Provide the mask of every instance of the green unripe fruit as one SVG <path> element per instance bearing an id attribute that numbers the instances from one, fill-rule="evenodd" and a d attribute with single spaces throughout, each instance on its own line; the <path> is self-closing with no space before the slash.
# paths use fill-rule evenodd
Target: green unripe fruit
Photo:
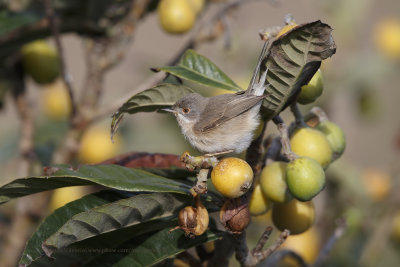
<path id="1" fill-rule="evenodd" d="M 308 84 L 301 87 L 301 91 L 297 100 L 298 103 L 303 104 L 303 105 L 312 103 L 322 94 L 323 90 L 323 81 L 322 76 L 320 68 L 314 75 Z"/>
<path id="2" fill-rule="evenodd" d="M 310 228 L 314 222 L 315 218 L 315 208 L 313 202 L 302 202 L 294 199 L 287 203 L 277 203 L 273 205 L 272 212 L 272 219 L 275 226 L 281 231 L 288 229 L 291 235 L 299 234 L 304 232 Z"/>
<path id="3" fill-rule="evenodd" d="M 317 125 L 317 129 L 321 131 L 324 134 L 328 141 L 331 147 L 334 154 L 333 156 L 334 160 L 342 155 L 345 149 L 346 143 L 344 134 L 341 128 L 336 124 L 332 122 L 328 121 L 323 121 Z"/>
<path id="4" fill-rule="evenodd" d="M 260 183 L 261 189 L 264 195 L 273 202 L 282 203 L 286 202 L 292 199 L 292 198 L 287 188 L 286 179 L 286 162 L 273 162 L 264 168 L 261 173 L 260 179 Z"/>
<path id="5" fill-rule="evenodd" d="M 291 148 L 293 152 L 300 156 L 309 157 L 317 161 L 324 168 L 328 167 L 331 161 L 332 157 L 332 149 L 327 139 L 324 134 L 320 131 L 315 129 L 309 128 L 300 128 L 294 132 L 290 140 Z"/>
<path id="6" fill-rule="evenodd" d="M 320 192 L 324 188 L 326 179 L 324 171 L 319 163 L 312 159 L 307 157 L 300 157 L 287 164 L 286 171 L 286 179 L 289 191 L 295 198 L 302 201 L 306 201 L 310 200 Z"/>
<path id="7" fill-rule="evenodd" d="M 59 57 L 55 49 L 45 42 L 46 41 L 39 40 L 27 44 L 23 46 L 21 50 L 22 62 L 24 69 L 33 79 L 33 80 L 39 84 L 47 84 L 53 82 L 60 74 L 59 61 Z"/>

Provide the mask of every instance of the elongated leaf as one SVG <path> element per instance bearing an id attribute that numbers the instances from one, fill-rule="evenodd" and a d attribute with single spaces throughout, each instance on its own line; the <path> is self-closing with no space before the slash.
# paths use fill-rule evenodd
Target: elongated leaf
<path id="1" fill-rule="evenodd" d="M 115 189 L 136 192 L 140 191 L 155 192 L 167 192 L 185 194 L 189 194 L 190 186 L 177 180 L 168 179 L 139 169 L 132 169 L 115 165 L 98 165 L 94 166 L 88 165 L 83 165 L 77 170 L 73 170 L 66 166 L 59 166 L 53 168 L 53 172 L 46 176 L 31 177 L 18 179 L 0 188 L 0 204 L 8 201 L 11 199 L 62 187 L 82 185 L 89 185 L 96 184 Z"/>
<path id="2" fill-rule="evenodd" d="M 132 266 L 136 267 L 143 266 L 149 266 L 155 264 L 180 253 L 189 248 L 211 241 L 218 239 L 222 236 L 222 232 L 215 230 L 209 230 L 204 234 L 195 238 L 191 239 L 184 236 L 183 231 L 177 230 L 170 233 L 168 228 L 160 231 L 147 234 L 138 237 L 118 247 L 113 254 L 104 254 L 83 265 L 86 266 Z"/>
<path id="3" fill-rule="evenodd" d="M 143 91 L 131 97 L 128 101 L 124 103 L 112 117 L 111 130 L 112 136 L 116 131 L 125 113 L 133 114 L 139 112 L 151 112 L 156 111 L 160 109 L 172 106 L 178 100 L 185 95 L 189 93 L 193 92 L 190 88 L 182 85 L 177 85 L 165 83 Z"/>
<path id="4" fill-rule="evenodd" d="M 170 217 L 177 214 L 187 201 L 187 198 L 180 197 L 165 193 L 154 193 L 152 194 L 142 194 L 127 199 L 123 199 L 115 202 L 94 208 L 86 212 L 80 213 L 74 216 L 66 223 L 54 234 L 43 243 L 42 247 L 49 256 L 57 249 L 66 247 L 73 243 L 96 236 L 118 230 L 124 228 L 162 218 Z"/>
<path id="5" fill-rule="evenodd" d="M 329 25 L 325 24 L 320 21 L 316 21 L 307 24 L 299 25 L 280 38 L 274 40 L 263 62 L 262 67 L 264 70 L 268 68 L 267 80 L 265 84 L 270 84 L 266 91 L 268 94 L 263 103 L 262 115 L 266 120 L 270 119 L 278 113 L 295 99 L 300 91 L 301 86 L 307 84 L 319 67 L 322 60 L 329 58 L 336 52 L 336 47 L 331 34 L 332 29 Z"/>
<path id="6" fill-rule="evenodd" d="M 27 243 L 19 263 L 20 266 L 26 266 L 44 255 L 44 252 L 41 247 L 42 243 L 59 229 L 73 216 L 79 213 L 87 211 L 98 206 L 103 205 L 129 196 L 113 191 L 103 191 L 98 193 L 89 195 L 77 200 L 71 202 L 55 211 L 44 220 L 39 226 Z"/>
<path id="7" fill-rule="evenodd" d="M 177 66 L 168 66 L 157 68 L 155 69 L 159 71 L 164 71 L 186 80 L 192 81 L 199 84 L 214 88 L 236 91 L 241 91 L 242 89 L 235 83 L 223 72 L 213 63 L 208 59 L 204 56 L 200 55 L 193 50 L 187 50 L 183 55 L 180 60 Z"/>

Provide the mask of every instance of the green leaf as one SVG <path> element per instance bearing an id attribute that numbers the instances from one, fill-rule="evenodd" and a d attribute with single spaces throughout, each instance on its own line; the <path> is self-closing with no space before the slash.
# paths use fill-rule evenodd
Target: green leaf
<path id="1" fill-rule="evenodd" d="M 119 110 L 112 116 L 111 131 L 112 136 L 116 131 L 125 113 L 133 114 L 139 112 L 151 112 L 156 111 L 160 109 L 172 106 L 177 101 L 186 94 L 194 92 L 190 88 L 182 85 L 178 85 L 165 83 L 143 91 L 133 96 L 119 108 Z"/>
<path id="2" fill-rule="evenodd" d="M 146 234 L 135 238 L 119 246 L 115 253 L 104 254 L 83 265 L 86 266 L 132 266 L 136 267 L 143 266 L 149 266 L 160 262 L 170 257 L 178 254 L 192 247 L 211 241 L 218 239 L 222 236 L 222 232 L 215 230 L 209 230 L 202 235 L 195 238 L 186 238 L 182 230 L 177 230 L 170 233 L 168 228 L 163 230 Z M 131 252 L 128 254 L 125 252 Z"/>
<path id="3" fill-rule="evenodd" d="M 168 66 L 156 68 L 157 71 L 164 71 L 186 80 L 192 81 L 199 84 L 214 88 L 229 90 L 234 91 L 239 91 L 244 90 L 235 83 L 223 72 L 213 63 L 210 60 L 203 56 L 198 54 L 193 50 L 187 50 L 183 55 L 180 60 L 177 66 Z"/>
<path id="4" fill-rule="evenodd" d="M 106 233 L 109 233 L 121 229 L 164 218 L 171 218 L 178 213 L 181 208 L 188 202 L 188 198 L 176 196 L 166 193 L 154 193 L 152 194 L 143 194 L 109 203 L 75 215 L 68 221 L 55 233 L 42 244 L 42 247 L 48 256 L 58 249 L 67 247 L 73 243 Z"/>
<path id="5" fill-rule="evenodd" d="M 331 34 L 332 29 L 329 25 L 325 24 L 320 21 L 308 23 L 296 27 L 281 37 L 273 41 L 262 64 L 262 70 L 268 69 L 267 79 L 266 83 L 270 86 L 266 89 L 267 95 L 263 103 L 262 114 L 265 120 L 271 119 L 281 111 L 289 104 L 296 99 L 299 92 L 302 86 L 308 83 L 321 64 L 321 61 L 330 57 L 336 52 L 336 47 Z"/>
<path id="6" fill-rule="evenodd" d="M 52 171 L 46 176 L 41 176 L 17 179 L 10 183 L 5 185 L 0 188 L 0 204 L 7 202 L 11 199 L 62 187 L 82 185 L 91 185 L 96 184 L 115 189 L 136 192 L 140 191 L 155 192 L 167 192 L 183 194 L 189 194 L 190 186 L 177 180 L 168 179 L 139 169 L 133 169 L 115 165 L 82 165 L 78 170 L 74 170 L 66 166 L 57 166 L 49 169 Z"/>
<path id="7" fill-rule="evenodd" d="M 98 193 L 89 195 L 77 200 L 73 201 L 58 209 L 46 218 L 44 220 L 39 226 L 27 243 L 20 260 L 19 265 L 25 266 L 29 265 L 34 261 L 43 256 L 44 252 L 41 247 L 42 243 L 59 229 L 73 216 L 79 213 L 87 211 L 98 206 L 103 205 L 129 196 L 113 191 L 103 191 Z"/>

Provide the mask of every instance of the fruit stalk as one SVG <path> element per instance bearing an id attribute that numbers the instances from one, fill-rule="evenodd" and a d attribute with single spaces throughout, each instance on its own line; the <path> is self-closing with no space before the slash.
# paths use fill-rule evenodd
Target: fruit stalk
<path id="1" fill-rule="evenodd" d="M 45 0 L 44 2 L 45 4 L 46 14 L 48 18 L 52 33 L 54 38 L 58 53 L 59 57 L 59 64 L 61 76 L 64 83 L 67 89 L 70 100 L 71 106 L 71 120 L 75 116 L 76 112 L 76 107 L 75 103 L 72 83 L 66 67 L 63 47 L 60 39 L 59 22 L 54 13 L 54 9 L 50 0 Z"/>

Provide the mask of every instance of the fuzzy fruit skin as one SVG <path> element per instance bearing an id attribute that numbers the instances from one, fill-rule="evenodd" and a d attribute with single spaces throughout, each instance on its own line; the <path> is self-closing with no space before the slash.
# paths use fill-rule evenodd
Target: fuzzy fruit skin
<path id="1" fill-rule="evenodd" d="M 193 26 L 196 18 L 196 14 L 187 0 L 160 0 L 158 7 L 158 14 L 160 23 L 162 28 L 167 32 L 173 34 L 181 34 L 186 32 L 190 30 Z"/>
<path id="2" fill-rule="evenodd" d="M 257 184 L 254 188 L 254 189 L 251 196 L 249 206 L 250 214 L 254 216 L 260 215 L 266 213 L 271 207 L 271 202 L 262 192 L 260 184 Z"/>
<path id="3" fill-rule="evenodd" d="M 328 141 L 331 147 L 334 154 L 334 158 L 336 158 L 340 157 L 343 153 L 345 149 L 346 143 L 345 136 L 342 129 L 336 124 L 332 122 L 328 121 L 323 121 L 317 125 L 317 129 L 321 131 L 324 134 Z"/>
<path id="4" fill-rule="evenodd" d="M 117 138 L 114 137 L 114 144 L 110 139 L 110 134 L 108 129 L 104 128 L 94 128 L 85 132 L 82 137 L 80 147 L 78 153 L 78 157 L 81 162 L 90 164 L 99 163 L 105 160 L 117 155 L 120 149 L 121 145 L 121 140 L 117 135 Z"/>
<path id="5" fill-rule="evenodd" d="M 67 187 L 61 188 L 54 190 L 54 192 L 51 198 L 49 206 L 49 211 L 52 212 L 57 209 L 65 205 L 70 202 L 78 199 L 86 195 L 86 188 L 81 186 L 75 186 L 71 187 Z"/>
<path id="6" fill-rule="evenodd" d="M 237 158 L 224 158 L 214 167 L 211 173 L 211 180 L 215 188 L 219 192 L 224 196 L 228 198 L 236 198 L 241 196 L 248 191 L 251 186 L 253 179 L 253 172 L 251 168 L 247 162 L 241 159 Z"/>
<path id="7" fill-rule="evenodd" d="M 312 159 L 307 157 L 300 157 L 287 164 L 286 171 L 286 179 L 289 191 L 295 198 L 302 201 L 306 201 L 310 200 L 320 192 L 324 188 L 326 180 L 324 171 L 319 163 Z"/>
<path id="8" fill-rule="evenodd" d="M 51 118 L 55 120 L 63 120 L 69 117 L 71 113 L 72 107 L 69 95 L 66 87 L 61 81 L 53 83 L 46 87 L 43 91 L 43 108 L 46 115 Z"/>
<path id="9" fill-rule="evenodd" d="M 301 91 L 298 97 L 297 102 L 304 105 L 312 103 L 322 94 L 323 90 L 323 80 L 321 70 L 319 69 L 314 75 L 308 84 L 301 87 Z"/>
<path id="10" fill-rule="evenodd" d="M 379 51 L 389 58 L 394 59 L 400 59 L 400 20 L 396 18 L 387 18 L 377 24 L 374 29 L 374 36 L 375 42 Z"/>
<path id="11" fill-rule="evenodd" d="M 194 11 L 196 14 L 196 15 L 200 13 L 203 9 L 205 4 L 205 0 L 187 0 L 191 7 Z"/>
<path id="12" fill-rule="evenodd" d="M 304 202 L 294 199 L 287 203 L 277 203 L 273 205 L 272 212 L 272 219 L 275 226 L 281 231 L 286 229 L 290 230 L 290 234 L 293 235 L 299 234 L 304 232 L 310 228 L 314 222 L 315 218 L 315 209 L 314 205 L 312 201 Z"/>
<path id="13" fill-rule="evenodd" d="M 400 245 L 400 209 L 395 215 L 392 222 L 392 228 L 391 237 L 392 237 L 394 241 L 398 242 Z"/>
<path id="14" fill-rule="evenodd" d="M 289 192 L 287 188 L 286 179 L 286 162 L 274 162 L 264 167 L 261 173 L 260 179 L 260 183 L 261 189 L 264 195 L 270 200 L 277 203 L 282 203 L 287 202 L 292 199 L 292 197 Z"/>
<path id="15" fill-rule="evenodd" d="M 280 31 L 277 35 L 277 37 L 279 37 L 286 33 L 298 25 L 296 24 L 288 24 L 290 25 L 285 25 Z"/>
<path id="16" fill-rule="evenodd" d="M 47 84 L 53 82 L 60 74 L 59 61 L 59 57 L 55 49 L 45 42 L 45 41 L 39 40 L 27 44 L 22 47 L 21 50 L 22 63 L 25 70 L 33 79 L 33 80 L 39 84 Z"/>
<path id="17" fill-rule="evenodd" d="M 310 128 L 300 128 L 294 132 L 290 139 L 291 148 L 293 152 L 300 156 L 310 157 L 320 163 L 323 168 L 327 168 L 331 161 L 332 157 L 332 150 L 328 141 L 324 134 L 318 130 Z"/>
<path id="18" fill-rule="evenodd" d="M 316 260 L 318 256 L 320 249 L 320 242 L 319 235 L 317 231 L 313 226 L 310 229 L 299 235 L 289 236 L 280 248 L 283 249 L 292 250 L 302 257 L 307 264 L 311 266 Z M 289 257 L 287 257 L 282 261 L 286 264 L 284 265 L 290 267 L 295 266 L 300 266 L 296 261 Z"/>

